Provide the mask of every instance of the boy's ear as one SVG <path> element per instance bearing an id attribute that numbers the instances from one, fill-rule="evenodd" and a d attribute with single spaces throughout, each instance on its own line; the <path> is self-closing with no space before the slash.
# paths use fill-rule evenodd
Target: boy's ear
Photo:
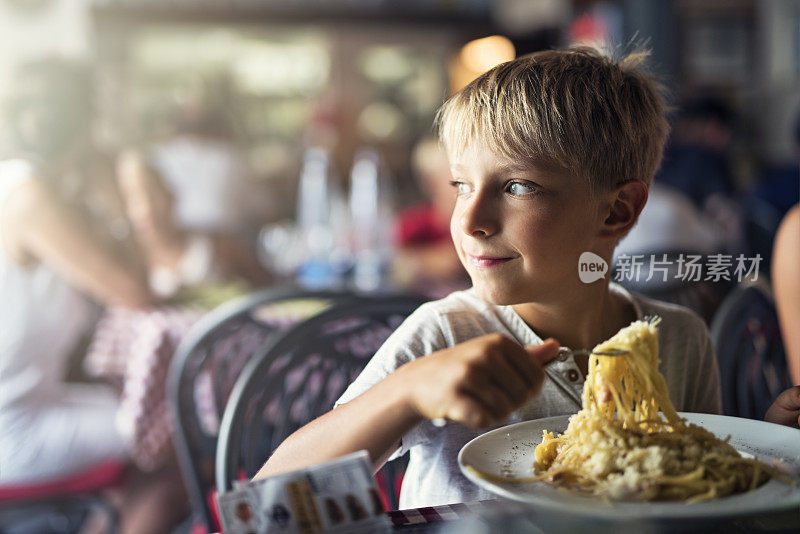
<path id="1" fill-rule="evenodd" d="M 609 195 L 610 204 L 607 215 L 603 223 L 603 228 L 601 232 L 602 237 L 613 239 L 620 239 L 631 229 L 636 222 L 648 198 L 648 186 L 640 180 L 631 180 L 616 187 Z"/>

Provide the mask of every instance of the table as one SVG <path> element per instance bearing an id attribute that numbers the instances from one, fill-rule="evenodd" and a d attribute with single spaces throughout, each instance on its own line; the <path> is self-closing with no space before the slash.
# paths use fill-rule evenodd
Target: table
<path id="1" fill-rule="evenodd" d="M 675 532 L 705 534 L 709 532 L 742 533 L 796 534 L 800 528 L 800 512 L 789 511 L 775 515 L 714 521 L 635 522 L 622 516 L 615 520 L 595 520 L 536 510 L 525 504 L 507 500 L 488 500 L 387 512 L 394 532 L 406 533 L 487 534 L 495 532 L 511 532 L 529 534 L 539 534 L 547 532 L 560 532 L 602 534 L 618 534 L 622 532 Z"/>
<path id="2" fill-rule="evenodd" d="M 458 526 L 464 521 L 498 513 L 502 514 L 509 509 L 507 501 L 487 500 L 467 503 L 457 503 L 453 504 L 392 511 L 386 512 L 392 524 L 392 532 L 415 533 L 455 532 Z M 512 504 L 512 509 L 516 509 L 516 505 Z"/>

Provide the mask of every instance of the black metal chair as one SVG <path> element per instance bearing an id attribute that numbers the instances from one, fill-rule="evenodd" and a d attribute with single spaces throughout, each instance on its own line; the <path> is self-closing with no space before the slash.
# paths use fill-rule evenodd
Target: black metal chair
<path id="1" fill-rule="evenodd" d="M 720 366 L 724 413 L 730 415 L 761 420 L 778 394 L 792 385 L 790 379 L 777 315 L 768 284 L 762 283 L 743 283 L 733 290 L 721 305 L 712 322 L 711 336 Z"/>
<path id="2" fill-rule="evenodd" d="M 201 521 L 209 531 L 218 529 L 213 511 L 214 465 L 220 420 L 232 388 L 245 365 L 275 334 L 288 328 L 296 321 L 306 318 L 303 313 L 312 314 L 336 302 L 359 298 L 350 292 L 323 291 L 313 292 L 293 288 L 265 290 L 238 298 L 211 311 L 195 324 L 179 345 L 169 371 L 168 392 L 175 428 L 174 444 L 183 478 L 192 504 L 193 521 Z M 289 303 L 297 308 L 299 304 L 308 303 L 287 317 L 281 309 Z"/>
<path id="3" fill-rule="evenodd" d="M 300 427 L 331 409 L 335 401 L 355 378 L 386 339 L 407 316 L 424 302 L 424 298 L 395 296 L 374 298 L 338 305 L 297 325 L 276 339 L 256 357 L 250 361 L 237 382 L 223 416 L 217 452 L 216 472 L 217 488 L 220 493 L 231 490 L 234 481 L 253 476 L 282 441 Z M 382 472 L 384 481 L 382 489 L 390 508 L 397 506 L 397 465 L 388 465 Z"/>

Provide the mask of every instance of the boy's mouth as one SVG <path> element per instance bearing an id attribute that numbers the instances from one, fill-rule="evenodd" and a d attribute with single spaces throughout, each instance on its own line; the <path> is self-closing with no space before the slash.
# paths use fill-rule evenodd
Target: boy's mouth
<path id="1" fill-rule="evenodd" d="M 470 263 L 475 266 L 485 268 L 491 267 L 495 267 L 507 263 L 514 258 L 508 257 L 482 256 L 477 256 L 468 254 L 468 258 Z"/>

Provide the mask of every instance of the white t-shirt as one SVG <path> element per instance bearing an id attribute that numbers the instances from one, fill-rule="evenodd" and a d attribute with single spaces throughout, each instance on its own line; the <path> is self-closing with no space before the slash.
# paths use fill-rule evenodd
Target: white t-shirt
<path id="1" fill-rule="evenodd" d="M 254 201 L 252 197 L 255 192 L 242 160 L 231 144 L 183 135 L 157 147 L 153 150 L 153 163 L 174 196 L 175 202 L 175 220 L 180 227 L 200 231 L 239 231 L 248 222 Z"/>
<path id="2" fill-rule="evenodd" d="M 482 301 L 472 289 L 454 293 L 441 300 L 424 304 L 393 333 L 336 403 L 343 404 L 355 398 L 407 362 L 482 335 L 499 332 L 524 345 L 539 344 L 543 341 L 510 306 L 498 306 Z M 631 294 L 612 282 L 609 290 L 623 295 L 633 303 L 637 318 L 656 314 L 663 318 L 659 334 L 660 371 L 665 377 L 672 402 L 679 411 L 721 413 L 721 401 L 719 371 L 706 326 L 700 317 L 687 309 Z M 458 451 L 469 441 L 482 433 L 459 424 L 452 423 L 440 428 L 425 420 L 404 436 L 392 459 L 411 451 L 400 497 L 401 509 L 498 498 L 468 480 L 461 474 L 457 464 Z M 498 426 L 528 420 L 575 413 L 579 410 L 584 378 L 571 357 L 568 361 L 551 363 L 547 369 L 548 377 L 540 394 Z"/>

